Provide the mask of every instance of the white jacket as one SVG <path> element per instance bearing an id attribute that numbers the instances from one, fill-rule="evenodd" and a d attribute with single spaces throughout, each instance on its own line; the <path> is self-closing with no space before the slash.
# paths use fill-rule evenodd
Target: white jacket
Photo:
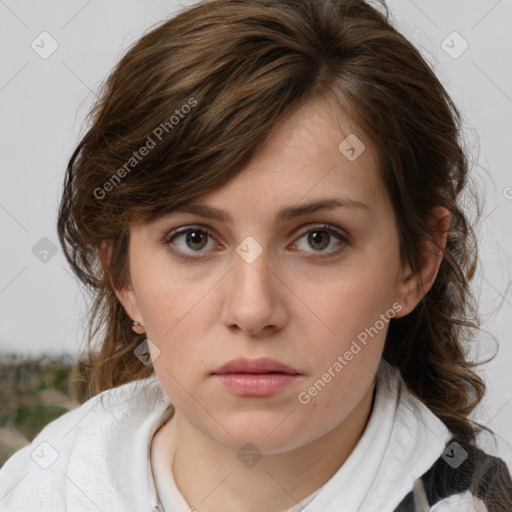
<path id="1" fill-rule="evenodd" d="M 155 375 L 147 379 L 130 383 L 101 393 L 47 425 L 31 443 L 13 455 L 0 470 L 0 511 L 19 512 L 56 512 L 65 511 L 140 512 L 161 510 L 151 469 L 150 446 L 152 436 L 173 409 Z M 310 512 L 393 512 L 402 500 L 413 488 L 414 481 L 422 476 L 442 454 L 452 435 L 446 427 L 430 410 L 407 391 L 398 371 L 383 360 L 378 373 L 374 407 L 362 437 L 343 465 L 322 487 L 301 503 Z M 433 512 L 486 512 L 486 506 L 466 491 L 452 496 L 424 509 Z M 172 481 L 161 495 L 166 497 L 165 512 L 188 512 L 188 505 Z M 421 512 L 421 508 L 411 510 Z"/>

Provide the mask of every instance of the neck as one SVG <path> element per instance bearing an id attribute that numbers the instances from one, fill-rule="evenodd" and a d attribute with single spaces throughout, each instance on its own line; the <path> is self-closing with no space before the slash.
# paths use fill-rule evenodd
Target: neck
<path id="1" fill-rule="evenodd" d="M 177 487 L 189 505 L 201 512 L 223 512 L 228 509 L 243 512 L 281 512 L 289 509 L 312 494 L 330 479 L 343 464 L 358 442 L 365 428 L 372 409 L 375 385 L 371 385 L 355 410 L 330 432 L 308 444 L 291 451 L 275 454 L 265 454 L 253 465 L 244 466 L 237 457 L 237 451 L 220 444 L 197 429 L 176 411 L 175 423 L 176 447 L 172 469 Z M 162 435 L 170 435 L 170 422 L 162 428 Z"/>

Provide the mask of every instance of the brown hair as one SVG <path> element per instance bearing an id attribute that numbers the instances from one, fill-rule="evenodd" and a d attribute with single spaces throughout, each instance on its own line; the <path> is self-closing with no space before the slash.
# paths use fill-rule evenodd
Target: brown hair
<path id="1" fill-rule="evenodd" d="M 132 333 L 131 321 L 113 291 L 129 281 L 128 244 L 131 224 L 152 220 L 220 186 L 239 173 L 277 125 L 313 96 L 328 97 L 371 137 L 379 151 L 382 177 L 393 202 L 398 226 L 401 258 L 418 270 L 420 250 L 430 235 L 427 215 L 437 205 L 447 207 L 452 217 L 444 256 L 435 284 L 407 317 L 391 320 L 384 352 L 385 360 L 399 368 L 409 390 L 429 407 L 454 434 L 472 440 L 479 427 L 467 417 L 484 396 L 485 384 L 472 368 L 476 365 L 467 360 L 467 346 L 477 326 L 476 308 L 469 286 L 477 261 L 476 242 L 469 222 L 461 208 L 460 197 L 466 186 L 469 166 L 461 138 L 461 117 L 451 98 L 416 48 L 392 27 L 386 7 L 384 13 L 360 0 L 208 0 L 191 7 L 148 32 L 122 57 L 103 87 L 101 97 L 90 114 L 91 126 L 69 160 L 58 220 L 59 239 L 73 271 L 90 290 L 94 299 L 88 334 L 89 350 L 83 369 L 93 393 L 150 375 L 154 370 L 134 357 L 134 350 L 145 336 Z M 103 240 L 112 244 L 111 269 L 105 273 L 97 252 Z M 99 334 L 99 348 L 91 342 Z M 143 146 L 150 149 L 140 159 Z"/>

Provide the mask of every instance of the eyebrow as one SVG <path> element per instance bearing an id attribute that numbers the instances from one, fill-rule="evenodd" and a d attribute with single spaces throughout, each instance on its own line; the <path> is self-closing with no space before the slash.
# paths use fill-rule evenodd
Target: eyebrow
<path id="1" fill-rule="evenodd" d="M 328 198 L 294 206 L 288 206 L 283 208 L 278 211 L 275 217 L 275 222 L 277 223 L 316 212 L 325 209 L 346 208 L 366 210 L 370 212 L 371 208 L 367 204 L 354 200 L 346 198 Z M 233 223 L 233 218 L 227 211 L 203 204 L 186 204 L 172 211 L 174 212 L 184 212 L 194 214 L 202 218 L 214 220 L 228 224 Z"/>

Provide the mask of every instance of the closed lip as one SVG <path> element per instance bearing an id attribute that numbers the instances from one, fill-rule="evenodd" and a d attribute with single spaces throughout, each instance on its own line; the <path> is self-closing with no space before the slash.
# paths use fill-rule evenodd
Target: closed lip
<path id="1" fill-rule="evenodd" d="M 270 358 L 260 358 L 256 359 L 240 358 L 236 358 L 224 364 L 211 373 L 216 375 L 235 374 L 243 374 L 241 373 L 254 374 L 282 373 L 292 375 L 300 375 L 299 371 L 277 360 Z"/>

